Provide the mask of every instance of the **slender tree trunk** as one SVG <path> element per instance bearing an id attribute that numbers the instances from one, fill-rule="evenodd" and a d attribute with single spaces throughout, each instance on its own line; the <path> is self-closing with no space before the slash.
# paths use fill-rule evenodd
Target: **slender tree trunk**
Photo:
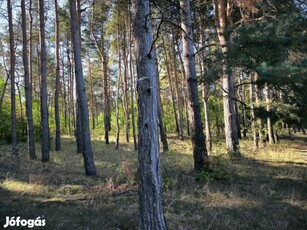
<path id="1" fill-rule="evenodd" d="M 239 88 L 238 94 L 239 94 L 240 101 L 243 102 L 242 107 L 242 117 L 243 133 L 243 138 L 246 138 L 247 132 L 247 122 L 246 109 L 244 93 L 244 89 L 242 85 Z M 239 84 L 242 84 L 243 82 L 243 73 L 241 73 L 239 79 Z"/>
<path id="2" fill-rule="evenodd" d="M 94 131 L 95 127 L 95 117 L 96 115 L 95 106 L 96 108 L 95 103 L 93 87 L 92 70 L 92 64 L 89 56 L 88 58 L 89 72 L 89 76 L 90 92 L 90 106 L 92 121 L 92 127 Z"/>
<path id="3" fill-rule="evenodd" d="M 174 92 L 173 79 L 170 77 L 172 76 L 171 71 L 170 65 L 168 57 L 165 43 L 163 37 L 162 39 L 164 50 L 164 57 L 167 73 L 168 76 L 167 77 L 169 82 L 170 88 L 171 97 L 174 114 L 174 118 L 176 127 L 176 132 L 177 132 L 179 137 L 180 137 L 180 133 L 178 119 L 176 107 Z"/>
<path id="4" fill-rule="evenodd" d="M 235 117 L 235 121 L 237 129 L 237 133 L 238 139 L 242 139 L 241 129 L 240 124 L 240 116 L 238 107 L 238 103 L 235 99 L 234 101 L 234 105 Z"/>
<path id="5" fill-rule="evenodd" d="M 253 140 L 254 146 L 257 150 L 259 146 L 258 133 L 256 129 L 256 125 L 255 123 L 256 119 L 255 114 L 255 94 L 255 86 L 253 82 L 255 82 L 255 79 L 253 73 L 251 73 L 250 76 L 250 82 L 251 80 L 250 89 L 250 104 L 251 122 L 251 126 L 253 134 Z"/>
<path id="6" fill-rule="evenodd" d="M 129 63 L 131 83 L 130 88 L 131 104 L 131 108 L 132 126 L 133 134 L 134 150 L 137 150 L 137 142 L 136 131 L 135 118 L 134 101 L 135 83 L 134 70 L 134 66 L 132 54 L 132 41 L 133 43 L 132 36 L 132 23 L 130 20 L 131 17 L 129 17 L 129 28 L 130 26 L 129 35 L 130 42 L 129 51 Z M 130 8 L 129 8 L 129 12 L 130 12 Z M 130 3 L 129 6 L 127 6 L 130 7 Z"/>
<path id="7" fill-rule="evenodd" d="M 175 91 L 177 99 L 178 115 L 179 132 L 179 136 L 182 141 L 184 139 L 183 132 L 183 107 L 182 109 L 183 103 L 182 98 L 179 90 L 179 86 L 178 71 L 177 67 L 176 58 L 175 42 L 174 31 L 172 34 L 172 51 L 173 55 L 172 58 L 174 74 L 174 83 Z"/>
<path id="8" fill-rule="evenodd" d="M 203 84 L 202 85 L 202 96 L 204 109 L 205 121 L 205 128 L 207 143 L 209 147 L 209 151 L 212 151 L 212 138 L 210 125 L 209 108 L 208 102 L 209 92 L 209 88 L 205 81 L 206 79 L 206 72 L 205 63 L 201 64 L 203 63 L 200 63 L 200 67 Z M 205 32 L 203 26 L 203 19 L 201 16 L 200 27 L 201 32 L 200 37 L 200 41 L 202 45 L 206 45 L 207 41 L 206 43 Z M 210 51 L 208 47 L 206 50 L 205 48 L 205 53 L 202 53 L 202 54 L 201 58 L 203 62 L 205 62 L 205 56 L 210 54 Z M 198 3 L 200 4 L 200 0 Z"/>
<path id="9" fill-rule="evenodd" d="M 184 67 L 186 79 L 186 84 L 187 98 L 189 118 L 191 139 L 193 148 L 194 166 L 195 170 L 200 170 L 209 163 L 209 160 L 207 152 L 206 145 L 205 136 L 203 132 L 203 127 L 201 117 L 199 100 L 198 91 L 196 70 L 192 39 L 192 26 L 191 17 L 190 0 L 180 0 L 180 6 L 182 10 L 181 19 L 181 26 L 183 30 L 182 35 L 183 47 Z"/>
<path id="10" fill-rule="evenodd" d="M 264 130 L 263 120 L 260 118 L 258 118 L 257 121 L 259 132 L 260 147 L 265 147 L 266 141 Z M 255 89 L 256 91 L 255 96 L 256 106 L 259 107 L 260 103 L 260 102 L 262 99 L 262 90 L 259 86 L 255 85 Z M 255 82 L 258 78 L 258 75 L 259 74 L 255 73 Z"/>
<path id="11" fill-rule="evenodd" d="M 33 31 L 32 33 L 33 28 L 33 24 L 32 7 L 32 0 L 29 0 L 29 62 L 29 79 L 31 90 L 31 94 L 33 94 L 32 90 L 33 88 L 33 66 L 32 62 L 33 52 L 33 37 L 32 39 Z M 32 96 L 33 98 L 33 95 Z"/>
<path id="12" fill-rule="evenodd" d="M 182 75 L 182 83 L 184 91 L 183 94 L 183 102 L 185 106 L 185 113 L 186 121 L 187 133 L 189 137 L 190 135 L 190 127 L 189 122 L 188 107 L 186 91 L 186 86 L 187 88 L 185 81 L 186 83 L 186 78 L 185 73 L 183 60 L 179 47 L 179 43 L 177 39 L 175 40 L 178 51 L 180 63 Z"/>
<path id="13" fill-rule="evenodd" d="M 33 121 L 32 100 L 32 89 L 30 81 L 29 70 L 28 51 L 26 21 L 26 15 L 25 0 L 21 0 L 22 22 L 22 34 L 23 48 L 22 53 L 23 61 L 25 89 L 26 105 L 27 126 L 28 132 L 27 130 L 28 138 L 28 146 L 30 159 L 35 159 L 37 158 L 35 150 L 35 138 Z"/>
<path id="14" fill-rule="evenodd" d="M 81 47 L 80 24 L 80 20 L 78 20 L 76 8 L 76 4 L 79 4 L 79 0 L 70 0 L 70 2 L 71 30 L 73 45 L 75 67 L 76 85 L 80 111 L 81 119 L 82 132 L 83 146 L 83 153 L 85 169 L 85 174 L 89 176 L 96 175 L 96 171 L 94 163 L 93 154 L 91 144 L 91 140 L 89 126 L 89 117 L 87 101 L 85 86 L 83 75 L 82 63 L 81 58 Z"/>
<path id="15" fill-rule="evenodd" d="M 203 94 L 203 103 L 204 107 L 205 123 L 205 130 L 206 134 L 207 142 L 209 146 L 209 151 L 213 150 L 212 149 L 212 138 L 210 124 L 209 110 L 208 99 L 208 87 L 203 82 L 203 88 L 202 86 Z"/>
<path id="16" fill-rule="evenodd" d="M 44 11 L 45 7 L 44 4 L 44 0 L 39 0 L 39 8 L 40 30 L 40 55 L 41 85 L 41 118 L 42 140 L 42 162 L 49 162 L 50 140 L 48 114 L 48 104 L 47 102 L 48 98 L 47 89 L 47 59 L 46 54 L 45 31 L 45 15 Z"/>
<path id="17" fill-rule="evenodd" d="M 146 230 L 163 230 L 167 228 L 162 205 L 162 185 L 160 171 L 160 156 L 158 130 L 158 102 L 157 77 L 155 67 L 154 53 L 152 49 L 153 35 L 150 19 L 150 13 L 149 0 L 132 0 L 133 26 L 136 56 L 137 66 L 138 113 L 138 127 L 139 131 L 138 150 L 138 155 L 139 165 L 138 169 L 139 175 L 139 208 L 140 214 L 139 229 Z"/>
<path id="18" fill-rule="evenodd" d="M 123 36 L 124 45 L 123 50 L 124 72 L 123 76 L 124 90 L 123 104 L 124 106 L 125 124 L 126 126 L 125 131 L 127 144 L 128 143 L 129 143 L 130 122 L 129 120 L 130 118 L 129 109 L 128 90 L 129 92 L 128 83 L 128 62 L 126 38 L 126 27 L 125 22 L 123 26 L 124 28 L 124 38 Z"/>
<path id="19" fill-rule="evenodd" d="M 119 117 L 119 102 L 120 98 L 119 93 L 120 89 L 121 77 L 122 73 L 121 68 L 121 52 L 119 44 L 119 27 L 118 29 L 118 59 L 118 75 L 117 84 L 116 101 L 116 125 L 117 129 L 116 138 L 116 143 L 115 148 L 118 149 L 119 145 L 120 130 Z"/>
<path id="20" fill-rule="evenodd" d="M 17 129 L 16 108 L 16 102 L 15 81 L 15 58 L 16 60 L 15 54 L 13 25 L 12 10 L 12 5 L 11 0 L 7 0 L 8 17 L 9 25 L 9 33 L 10 53 L 10 71 L 9 71 L 11 83 L 11 125 L 12 145 L 12 154 L 16 156 L 17 156 L 18 153 L 17 148 Z"/>
<path id="21" fill-rule="evenodd" d="M 158 113 L 159 127 L 159 131 L 160 137 L 162 144 L 163 148 L 163 152 L 165 152 L 169 151 L 168 143 L 165 128 L 163 117 L 163 113 L 161 96 L 160 89 L 160 78 L 158 68 L 158 61 L 156 53 L 156 49 L 154 47 L 155 65 L 155 69 L 157 74 L 158 88 L 157 87 L 158 93 Z"/>
<path id="22" fill-rule="evenodd" d="M 274 133 L 273 126 L 271 120 L 271 119 L 268 115 L 267 120 L 267 126 L 268 132 L 269 144 L 275 144 Z M 270 110 L 271 96 L 271 91 L 268 85 L 266 83 L 265 87 L 266 93 L 266 108 L 269 113 L 271 109 Z"/>
<path id="23" fill-rule="evenodd" d="M 225 36 L 226 29 L 230 22 L 226 20 L 230 18 L 227 14 L 230 12 L 229 7 L 229 2 L 224 0 L 213 0 L 213 3 L 215 14 L 217 31 L 220 45 L 222 46 L 222 52 L 224 56 L 222 61 L 223 71 L 222 80 L 223 94 L 224 116 L 225 129 L 226 145 L 228 152 L 232 155 L 236 156 L 240 156 L 239 147 L 238 135 L 237 131 L 235 107 L 234 102 L 235 95 L 234 86 L 234 73 L 232 69 L 228 67 L 226 55 L 227 55 L 227 44 L 228 42 Z"/>
<path id="24" fill-rule="evenodd" d="M 106 58 L 106 57 L 105 54 L 102 63 L 103 81 L 103 86 L 104 90 L 103 91 L 104 93 L 103 97 L 104 103 L 104 122 L 105 136 L 105 140 L 106 144 L 109 144 L 109 140 L 110 122 L 110 114 L 109 107 L 110 109 L 109 102 L 108 83 L 107 65 Z"/>
<path id="25" fill-rule="evenodd" d="M 56 131 L 55 142 L 55 151 L 60 151 L 61 149 L 61 134 L 60 119 L 59 102 L 60 82 L 60 58 L 59 54 L 60 44 L 59 26 L 58 9 L 58 4 L 57 0 L 54 0 L 55 12 L 55 47 L 56 69 L 55 73 L 56 77 L 55 86 L 55 96 L 54 100 L 55 116 Z"/>

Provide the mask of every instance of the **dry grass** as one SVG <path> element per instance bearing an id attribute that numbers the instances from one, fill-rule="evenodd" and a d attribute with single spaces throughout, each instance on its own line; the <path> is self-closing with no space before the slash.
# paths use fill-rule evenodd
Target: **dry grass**
<path id="1" fill-rule="evenodd" d="M 191 230 L 200 229 L 307 229 L 307 137 L 298 134 L 293 140 L 283 139 L 277 146 L 270 146 L 256 151 L 251 148 L 251 141 L 245 140 L 241 142 L 242 158 L 229 158 L 226 154 L 222 144 L 216 144 L 211 156 L 211 173 L 203 173 L 195 175 L 192 170 L 193 166 L 191 151 L 191 145 L 189 141 L 181 141 L 174 137 L 169 138 L 170 152 L 162 154 L 162 169 L 165 213 L 169 229 Z M 63 141 L 63 150 L 59 152 L 51 151 L 51 162 L 43 165 L 39 160 L 31 162 L 26 154 L 26 145 L 19 145 L 20 159 L 10 157 L 10 146 L 0 146 L 0 227 L 4 224 L 5 216 L 21 216 L 25 218 L 35 218 L 43 215 L 47 223 L 46 229 L 136 229 L 138 216 L 136 167 L 137 163 L 137 155 L 132 149 L 132 144 L 122 144 L 119 150 L 115 150 L 113 144 L 107 146 L 100 140 L 93 140 L 93 150 L 95 154 L 95 160 L 99 176 L 91 178 L 84 176 L 83 161 L 81 154 L 75 154 L 75 142 L 67 136 Z"/>

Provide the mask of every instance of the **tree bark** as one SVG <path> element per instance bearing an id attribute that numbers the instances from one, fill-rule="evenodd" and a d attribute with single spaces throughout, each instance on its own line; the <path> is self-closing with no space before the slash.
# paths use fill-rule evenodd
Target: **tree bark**
<path id="1" fill-rule="evenodd" d="M 235 107 L 234 102 L 235 95 L 234 86 L 234 73 L 232 69 L 228 67 L 227 60 L 227 50 L 228 41 L 225 35 L 226 29 L 231 23 L 226 19 L 230 19 L 228 13 L 232 11 L 229 10 L 229 2 L 224 0 L 213 0 L 213 4 L 215 13 L 216 25 L 219 41 L 222 48 L 223 57 L 222 62 L 223 69 L 222 80 L 223 94 L 224 116 L 226 144 L 228 153 L 235 156 L 240 156 L 239 147 L 238 135 L 237 131 Z"/>
<path id="2" fill-rule="evenodd" d="M 269 142 L 269 144 L 275 144 L 274 132 L 273 127 L 270 116 L 268 116 L 267 119 L 267 127 Z M 266 95 L 266 106 L 267 112 L 270 112 L 271 110 L 270 106 L 271 100 L 271 91 L 268 85 L 268 84 L 265 85 Z"/>
<path id="3" fill-rule="evenodd" d="M 186 119 L 187 135 L 190 136 L 190 130 L 188 110 L 188 106 L 186 92 L 186 84 L 185 86 L 186 79 L 184 67 L 184 65 L 181 53 L 179 47 L 179 43 L 177 38 L 176 40 L 175 40 L 178 51 L 178 54 L 180 62 L 181 69 L 182 75 L 182 83 L 184 91 L 183 96 L 183 102 L 185 106 L 185 115 Z"/>
<path id="4" fill-rule="evenodd" d="M 176 59 L 175 40 L 174 33 L 172 29 L 172 51 L 173 55 L 172 58 L 174 74 L 174 83 L 175 91 L 177 99 L 178 115 L 179 134 L 180 139 L 182 140 L 184 139 L 183 132 L 183 107 L 182 109 L 183 103 L 182 98 L 179 89 L 179 83 L 177 66 Z"/>
<path id="5" fill-rule="evenodd" d="M 58 8 L 58 4 L 57 0 L 54 0 L 55 14 L 55 47 L 56 69 L 55 73 L 56 77 L 55 86 L 55 96 L 54 100 L 55 116 L 56 131 L 55 142 L 55 151 L 60 151 L 61 149 L 61 134 L 60 119 L 59 102 L 60 82 L 60 61 L 59 50 L 60 42 L 59 27 Z"/>
<path id="6" fill-rule="evenodd" d="M 186 86 L 188 109 L 189 119 L 191 140 L 193 149 L 194 165 L 195 170 L 200 170 L 209 163 L 209 159 L 206 147 L 206 143 L 205 136 L 203 132 L 203 126 L 201 118 L 199 99 L 198 93 L 197 78 L 195 62 L 192 39 L 193 36 L 192 31 L 192 24 L 191 17 L 190 0 L 180 0 L 180 6 L 182 10 L 181 19 L 181 26 L 183 30 L 182 34 L 183 48 L 184 69 L 185 73 L 186 81 Z"/>
<path id="7" fill-rule="evenodd" d="M 139 164 L 138 168 L 139 176 L 139 208 L 140 214 L 139 229 L 146 230 L 158 230 L 167 229 L 166 223 L 163 211 L 162 202 L 162 185 L 160 171 L 160 157 L 158 131 L 158 102 L 157 77 L 155 69 L 155 65 L 154 54 L 152 49 L 153 35 L 150 18 L 149 0 L 132 0 L 133 23 L 135 47 L 136 54 L 137 68 L 138 113 L 138 127 L 139 131 L 138 144 L 138 156 Z"/>
<path id="8" fill-rule="evenodd" d="M 155 64 L 156 74 L 157 72 L 158 90 L 158 111 L 159 129 L 160 139 L 162 143 L 163 151 L 164 152 L 170 151 L 169 150 L 168 143 L 165 128 L 163 117 L 163 113 L 161 96 L 160 89 L 160 78 L 158 68 L 158 61 L 156 53 L 156 49 L 154 47 Z"/>
<path id="9" fill-rule="evenodd" d="M 250 82 L 251 80 L 250 89 L 250 105 L 251 123 L 251 127 L 253 134 L 253 142 L 254 148 L 258 149 L 259 146 L 258 133 L 256 129 L 256 123 L 255 125 L 256 120 L 255 113 L 255 86 L 253 82 L 255 81 L 255 78 L 252 72 L 250 75 Z"/>
<path id="10" fill-rule="evenodd" d="M 93 154 L 91 144 L 91 140 L 89 126 L 89 117 L 85 85 L 83 74 L 81 55 L 81 47 L 80 24 L 80 19 L 78 20 L 76 8 L 76 4 L 78 4 L 80 0 L 70 0 L 70 2 L 71 30 L 73 46 L 75 66 L 75 72 L 77 93 L 79 102 L 80 113 L 81 117 L 82 134 L 83 144 L 83 153 L 85 169 L 85 175 L 92 176 L 96 175 L 96 171 L 94 163 Z"/>
<path id="11" fill-rule="evenodd" d="M 174 115 L 174 119 L 176 127 L 176 133 L 177 131 L 179 138 L 180 136 L 179 124 L 178 119 L 176 105 L 175 101 L 174 90 L 173 82 L 170 65 L 167 53 L 166 46 L 166 45 L 163 38 L 162 37 L 162 42 L 164 49 L 164 56 L 165 64 L 167 72 L 167 77 L 169 82 L 171 97 L 173 109 Z"/>
<path id="12" fill-rule="evenodd" d="M 9 25 L 9 29 L 10 57 L 10 71 L 9 71 L 11 83 L 11 125 L 12 145 L 12 154 L 16 156 L 17 156 L 18 153 L 17 148 L 17 129 L 16 108 L 16 102 L 15 81 L 15 63 L 16 61 L 15 50 L 13 25 L 12 10 L 12 5 L 11 0 L 7 0 L 8 18 Z"/>
<path id="13" fill-rule="evenodd" d="M 35 138 L 33 120 L 32 99 L 32 89 L 30 81 L 29 68 L 27 39 L 26 18 L 25 0 L 21 0 L 22 22 L 22 39 L 23 45 L 22 56 L 23 60 L 25 89 L 26 105 L 27 126 L 28 132 L 27 130 L 28 138 L 28 146 L 30 159 L 35 159 L 37 158 L 35 150 Z"/>
<path id="14" fill-rule="evenodd" d="M 39 0 L 39 8 L 40 30 L 40 59 L 41 81 L 41 118 L 42 140 L 42 162 L 49 162 L 50 140 L 48 114 L 48 106 L 47 102 L 48 98 L 47 89 L 47 58 L 46 54 L 45 31 L 45 15 L 44 11 L 45 7 L 44 4 L 44 0 Z"/>
<path id="15" fill-rule="evenodd" d="M 134 64 L 132 54 L 132 41 L 133 43 L 132 34 L 132 26 L 131 17 L 129 17 L 129 29 L 130 27 L 129 34 L 130 43 L 129 50 L 129 60 L 130 78 L 131 83 L 130 88 L 131 111 L 132 125 L 133 134 L 134 150 L 137 150 L 137 139 L 136 134 L 135 115 L 134 103 L 135 87 L 134 66 Z M 130 3 L 129 6 L 129 12 L 131 12 L 130 9 Z"/>
<path id="16" fill-rule="evenodd" d="M 126 139 L 127 143 L 129 143 L 130 123 L 129 105 L 128 94 L 129 89 L 128 86 L 128 62 L 126 38 L 126 25 L 125 22 L 123 26 L 124 28 L 123 35 L 124 33 L 123 41 L 124 39 L 123 56 L 124 72 L 123 76 L 124 90 L 124 94 L 123 101 L 125 120 L 125 124 L 126 128 L 125 129 Z"/>

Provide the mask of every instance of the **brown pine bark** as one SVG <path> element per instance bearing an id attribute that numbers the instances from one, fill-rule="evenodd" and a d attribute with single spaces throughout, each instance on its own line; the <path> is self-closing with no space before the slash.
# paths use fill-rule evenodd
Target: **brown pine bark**
<path id="1" fill-rule="evenodd" d="M 59 50 L 60 42 L 59 27 L 58 8 L 58 4 L 57 0 L 54 0 L 55 14 L 55 54 L 56 68 L 55 73 L 56 77 L 55 84 L 55 96 L 54 100 L 55 118 L 56 129 L 55 144 L 55 151 L 60 151 L 61 149 L 61 135 L 60 118 L 59 103 L 60 83 L 60 61 Z"/>
<path id="2" fill-rule="evenodd" d="M 77 14 L 76 5 L 80 3 L 80 0 L 69 0 L 70 5 L 71 27 L 72 40 L 74 56 L 75 68 L 76 85 L 78 98 L 79 101 L 80 117 L 82 129 L 83 149 L 83 154 L 85 170 L 85 174 L 88 176 L 92 176 L 96 175 L 96 171 L 94 163 L 93 154 L 91 144 L 91 140 L 89 126 L 89 117 L 87 101 L 83 71 L 81 57 L 81 47 L 80 24 L 80 17 L 78 20 Z"/>
<path id="3" fill-rule="evenodd" d="M 181 19 L 181 26 L 183 30 L 182 34 L 183 48 L 183 52 L 184 68 L 186 80 L 186 86 L 188 109 L 189 119 L 191 140 L 193 149 L 194 165 L 195 170 L 200 170 L 209 163 L 209 159 L 207 151 L 206 146 L 205 136 L 203 132 L 203 126 L 201 118 L 199 99 L 198 93 L 197 78 L 194 53 L 193 51 L 192 36 L 192 24 L 191 17 L 190 0 L 180 0 L 180 6 L 182 10 Z"/>
<path id="4" fill-rule="evenodd" d="M 23 60 L 24 82 L 25 86 L 26 108 L 27 126 L 28 142 L 28 146 L 30 159 L 35 159 L 37 158 L 35 150 L 35 138 L 33 121 L 32 100 L 32 89 L 30 79 L 29 71 L 28 50 L 27 38 L 26 19 L 26 15 L 25 0 L 21 0 L 22 22 L 22 40 L 23 46 L 22 44 L 23 49 L 22 56 Z"/>
<path id="5" fill-rule="evenodd" d="M 50 143 L 49 124 L 48 118 L 49 118 L 48 110 L 48 106 L 47 102 L 48 98 L 47 89 L 47 58 L 46 54 L 45 31 L 45 15 L 44 11 L 45 7 L 44 4 L 44 0 L 39 0 L 39 10 L 40 32 L 40 65 L 41 87 L 41 116 L 42 144 L 42 162 L 48 162 L 49 160 Z"/>
<path id="6" fill-rule="evenodd" d="M 9 27 L 9 37 L 10 57 L 10 68 L 9 72 L 11 84 L 11 125 L 12 145 L 12 154 L 16 156 L 17 156 L 18 153 L 17 148 L 17 129 L 16 108 L 16 102 L 15 81 L 15 63 L 16 61 L 15 50 L 13 25 L 12 10 L 12 5 L 11 0 L 7 0 L 8 17 Z"/>
<path id="7" fill-rule="evenodd" d="M 228 49 L 227 46 L 230 41 L 230 34 L 228 39 L 225 34 L 227 27 L 231 25 L 230 16 L 229 14 L 231 13 L 229 2 L 225 0 L 213 0 L 217 32 L 220 44 L 222 48 L 223 57 L 222 64 L 223 68 L 222 81 L 223 96 L 224 116 L 225 129 L 226 145 L 229 154 L 236 156 L 240 156 L 239 148 L 239 144 L 236 121 L 235 103 L 234 100 L 235 96 L 234 85 L 234 73 L 233 69 L 228 67 L 227 60 L 227 53 Z"/>

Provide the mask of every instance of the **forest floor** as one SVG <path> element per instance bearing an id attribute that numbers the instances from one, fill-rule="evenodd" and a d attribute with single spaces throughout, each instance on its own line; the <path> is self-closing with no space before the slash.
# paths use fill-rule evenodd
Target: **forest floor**
<path id="1" fill-rule="evenodd" d="M 179 230 L 226 229 L 291 229 L 296 230 L 307 229 L 307 136 L 297 133 L 291 138 L 283 137 L 278 145 L 264 147 L 256 151 L 252 149 L 252 140 L 244 140 L 240 142 L 241 158 L 230 158 L 225 152 L 222 142 L 216 141 L 210 154 L 211 162 L 211 171 L 197 174 L 193 173 L 192 147 L 189 140 L 181 141 L 174 136 L 169 137 L 170 152 L 161 153 L 161 157 L 165 215 L 169 229 Z M 114 143 L 107 145 L 98 139 L 93 141 L 93 150 L 98 173 L 97 177 L 84 177 L 83 159 L 82 155 L 74 153 L 76 148 L 74 139 L 70 137 L 62 138 L 62 146 L 63 150 L 59 152 L 51 151 L 51 162 L 42 164 L 39 159 L 32 161 L 28 159 L 26 144 L 19 144 L 19 158 L 11 157 L 9 145 L 0 145 L 0 229 L 3 228 L 6 216 L 19 216 L 23 219 L 35 219 L 39 217 L 46 220 L 46 226 L 42 229 L 104 229 L 108 230 L 137 229 L 138 209 L 137 178 L 136 174 L 137 156 L 132 144 L 121 143 L 119 150 L 115 150 Z M 40 145 L 37 143 L 37 153 L 40 153 Z"/>

